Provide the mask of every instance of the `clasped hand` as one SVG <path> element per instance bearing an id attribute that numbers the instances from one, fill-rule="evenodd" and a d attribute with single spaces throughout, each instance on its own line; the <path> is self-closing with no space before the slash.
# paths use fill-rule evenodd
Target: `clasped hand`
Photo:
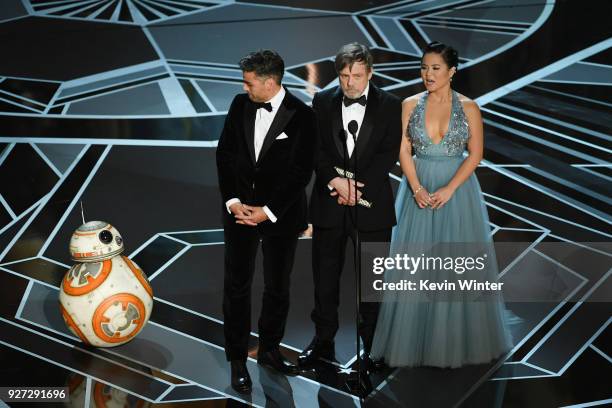
<path id="1" fill-rule="evenodd" d="M 424 208 L 429 207 L 433 209 L 439 209 L 443 207 L 450 199 L 454 193 L 453 189 L 447 186 L 444 186 L 433 193 L 429 193 L 425 188 L 421 188 L 415 195 L 414 198 L 419 208 Z"/>
<path id="2" fill-rule="evenodd" d="M 254 206 L 250 206 L 245 204 L 239 203 L 235 203 L 230 206 L 230 210 L 236 219 L 237 224 L 252 226 L 256 226 L 260 223 L 268 219 L 267 215 L 263 209 L 263 207 Z"/>
<path id="3" fill-rule="evenodd" d="M 333 189 L 330 193 L 331 196 L 337 197 L 337 201 L 339 205 L 344 205 L 355 206 L 363 194 L 358 188 L 366 186 L 365 184 L 351 179 L 337 177 L 332 179 L 329 184 Z"/>

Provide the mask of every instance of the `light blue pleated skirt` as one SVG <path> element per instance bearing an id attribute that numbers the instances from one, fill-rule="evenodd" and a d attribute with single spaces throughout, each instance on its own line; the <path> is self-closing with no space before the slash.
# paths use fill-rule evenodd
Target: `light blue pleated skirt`
<path id="1" fill-rule="evenodd" d="M 373 358 L 384 358 L 385 362 L 392 367 L 409 366 L 459 367 L 468 364 L 486 363 L 502 355 L 511 348 L 511 337 L 505 321 L 504 305 L 501 295 L 492 300 L 478 301 L 455 299 L 450 301 L 433 298 L 421 301 L 401 301 L 397 292 L 387 291 L 381 306 L 371 352 Z M 397 195 L 395 207 L 398 223 L 392 233 L 391 255 L 398 253 L 405 244 L 450 242 L 466 243 L 473 242 L 478 243 L 491 242 L 489 221 L 481 190 L 476 177 L 472 174 L 455 192 L 449 201 L 440 209 L 420 209 L 414 200 L 406 179 L 402 179 Z M 428 156 L 415 158 L 415 164 L 420 183 L 431 193 L 446 185 L 463 162 L 463 157 Z M 487 269 L 490 280 L 496 280 L 497 266 Z"/>

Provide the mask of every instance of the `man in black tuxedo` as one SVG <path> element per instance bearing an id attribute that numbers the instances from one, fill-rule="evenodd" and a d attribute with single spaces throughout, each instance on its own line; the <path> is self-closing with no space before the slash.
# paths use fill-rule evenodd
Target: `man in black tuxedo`
<path id="1" fill-rule="evenodd" d="M 308 367 L 319 358 L 335 359 L 334 338 L 338 328 L 338 313 L 340 282 L 340 275 L 344 265 L 346 244 L 349 237 L 355 239 L 355 218 L 362 242 L 390 242 L 392 228 L 396 222 L 392 189 L 390 184 L 389 173 L 398 159 L 401 139 L 401 103 L 398 98 L 376 87 L 370 80 L 372 76 L 372 55 L 366 46 L 353 42 L 342 47 L 335 59 L 335 67 L 339 77 L 339 86 L 316 94 L 313 101 L 318 127 L 318 144 L 315 168 L 316 180 L 311 197 L 310 208 L 313 227 L 313 273 L 315 289 L 315 306 L 311 315 L 316 331 L 314 339 L 298 358 L 300 367 Z M 364 303 L 360 305 L 360 318 L 359 329 L 366 353 L 366 362 L 370 363 L 369 354 L 378 311 L 378 303 Z M 348 131 L 351 120 L 357 122 L 358 127 L 356 145 Z M 357 181 L 346 177 L 346 170 L 356 174 Z"/>
<path id="2" fill-rule="evenodd" d="M 281 355 L 279 345 L 284 333 L 289 304 L 289 282 L 299 233 L 307 228 L 307 202 L 305 189 L 312 175 L 314 164 L 314 147 L 316 140 L 316 125 L 313 110 L 281 86 L 285 63 L 275 51 L 262 50 L 249 54 L 240 61 L 246 93 L 235 96 L 228 113 L 216 152 L 219 184 L 223 201 L 223 217 L 225 248 L 225 271 L 223 308 L 226 358 L 231 362 L 232 387 L 243 394 L 251 391 L 251 380 L 246 366 L 251 314 L 251 286 L 260 239 L 262 243 L 265 288 L 261 315 L 258 324 L 259 340 L 258 363 L 289 375 L 296 375 L 300 370 Z"/>

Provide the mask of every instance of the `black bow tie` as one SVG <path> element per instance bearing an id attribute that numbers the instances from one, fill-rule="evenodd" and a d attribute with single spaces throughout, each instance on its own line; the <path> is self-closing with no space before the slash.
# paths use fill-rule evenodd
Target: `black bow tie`
<path id="1" fill-rule="evenodd" d="M 348 107 L 355 103 L 358 103 L 363 106 L 366 106 L 367 100 L 366 96 L 364 95 L 363 95 L 358 98 L 354 99 L 351 99 L 345 96 L 343 99 L 343 102 L 346 107 Z"/>
<path id="2" fill-rule="evenodd" d="M 268 111 L 268 112 L 272 112 L 272 106 L 270 102 L 265 103 L 257 102 L 253 102 L 254 106 L 255 106 L 256 110 L 262 108 Z"/>

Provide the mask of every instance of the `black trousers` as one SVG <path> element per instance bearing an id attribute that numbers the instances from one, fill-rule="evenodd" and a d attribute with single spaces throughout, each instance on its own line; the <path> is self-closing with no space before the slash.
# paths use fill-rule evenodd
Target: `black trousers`
<path id="1" fill-rule="evenodd" d="M 313 230 L 312 258 L 315 293 L 315 307 L 310 316 L 315 324 L 316 336 L 321 341 L 333 341 L 339 326 L 338 319 L 338 312 L 340 292 L 340 279 L 345 260 L 346 246 L 349 237 L 354 243 L 355 235 L 352 219 L 347 210 L 343 226 L 339 228 L 320 228 L 315 226 Z M 370 351 L 380 303 L 372 302 L 360 302 L 360 320 L 358 324 L 359 332 L 364 344 L 366 352 Z M 391 236 L 391 228 L 372 231 L 360 231 L 359 236 L 362 243 L 369 242 L 380 242 L 389 243 Z M 362 270 L 362 276 L 369 272 Z"/>
<path id="2" fill-rule="evenodd" d="M 227 360 L 246 360 L 248 353 L 248 344 L 251 327 L 251 289 L 255 266 L 256 254 L 261 240 L 263 254 L 264 288 L 262 310 L 258 323 L 259 343 L 259 350 L 268 351 L 278 347 L 283 336 L 289 307 L 290 274 L 293 266 L 298 234 L 268 236 L 261 234 L 258 228 L 236 224 L 224 227 L 225 249 L 224 258 L 225 262 L 223 307 L 224 321 L 225 349 Z"/>

